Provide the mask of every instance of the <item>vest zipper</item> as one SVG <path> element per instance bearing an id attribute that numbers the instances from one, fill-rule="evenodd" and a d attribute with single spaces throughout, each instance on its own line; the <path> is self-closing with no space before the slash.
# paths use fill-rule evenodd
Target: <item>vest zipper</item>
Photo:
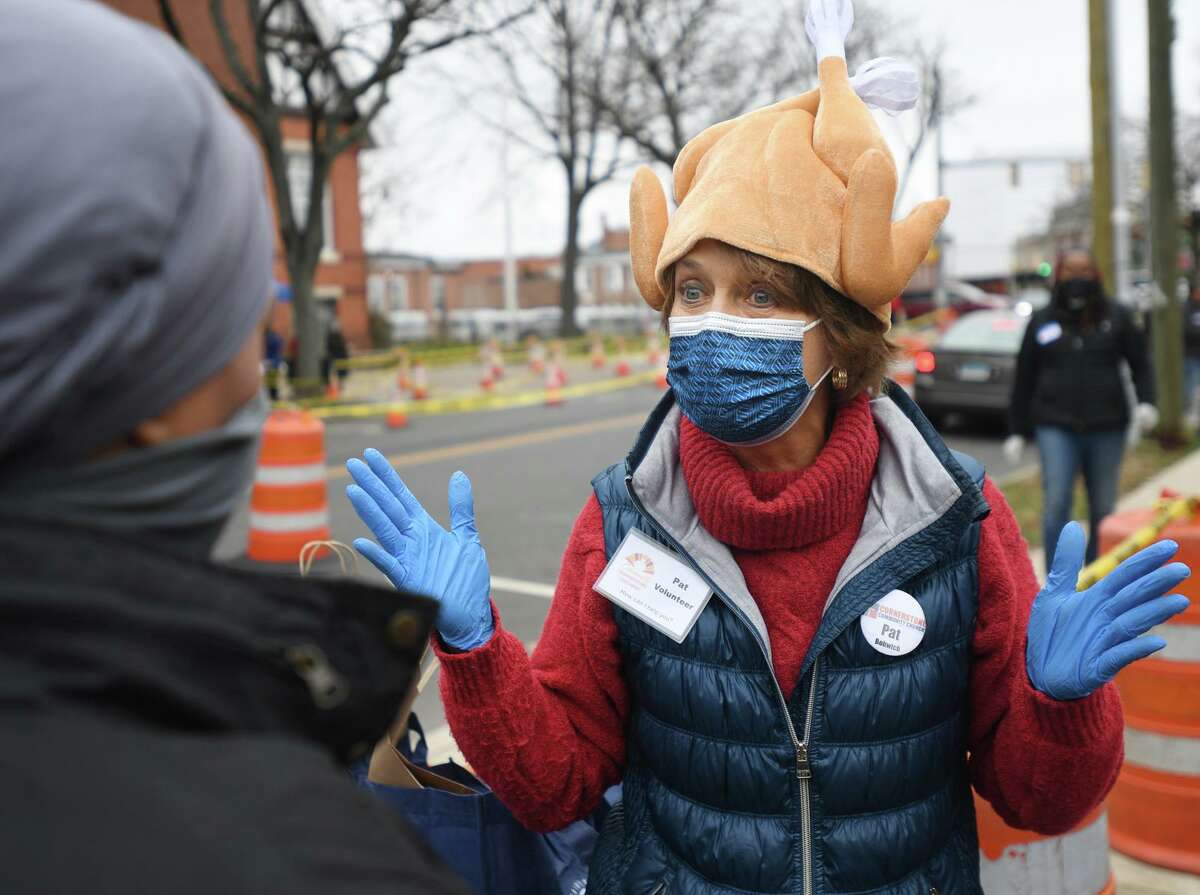
<path id="1" fill-rule="evenodd" d="M 810 784 L 812 773 L 808 755 L 808 746 L 815 704 L 817 675 L 819 667 L 819 655 L 813 661 L 802 740 L 797 734 L 784 694 L 772 667 L 768 652 L 757 631 L 739 607 L 723 599 L 726 604 L 751 632 L 762 653 L 772 681 L 796 758 L 796 769 L 801 805 L 802 886 L 804 895 L 813 895 L 812 869 L 812 830 Z M 679 544 L 648 512 L 633 488 L 631 474 L 625 477 L 627 492 L 639 513 L 650 525 L 701 577 L 716 595 L 720 589 Z"/>
<path id="2" fill-rule="evenodd" d="M 801 810 L 803 878 L 802 882 L 804 895 L 812 895 L 813 889 L 812 825 L 811 810 L 810 785 L 812 774 L 808 756 L 808 745 L 810 741 L 820 657 L 816 656 L 812 665 L 804 727 L 804 740 L 797 744 L 797 772 L 799 780 Z"/>

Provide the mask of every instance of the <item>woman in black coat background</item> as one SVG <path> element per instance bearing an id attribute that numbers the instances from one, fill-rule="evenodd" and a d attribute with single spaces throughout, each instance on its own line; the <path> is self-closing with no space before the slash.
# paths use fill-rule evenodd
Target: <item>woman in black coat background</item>
<path id="1" fill-rule="evenodd" d="M 1058 257 L 1051 303 L 1031 316 L 1019 352 L 1010 408 L 1010 435 L 1004 446 L 1010 461 L 1017 462 L 1028 439 L 1035 439 L 1041 460 L 1044 495 L 1043 528 L 1046 568 L 1050 567 L 1058 534 L 1071 517 L 1074 483 L 1082 471 L 1088 499 L 1090 532 L 1087 554 L 1088 562 L 1097 556 L 1099 523 L 1115 506 L 1120 469 L 1130 424 L 1130 412 L 1121 362 L 1128 364 L 1136 393 L 1135 422 L 1143 432 L 1157 426 L 1153 373 L 1144 336 L 1128 309 L 1107 298 L 1094 257 L 1087 251 L 1071 250 Z"/>

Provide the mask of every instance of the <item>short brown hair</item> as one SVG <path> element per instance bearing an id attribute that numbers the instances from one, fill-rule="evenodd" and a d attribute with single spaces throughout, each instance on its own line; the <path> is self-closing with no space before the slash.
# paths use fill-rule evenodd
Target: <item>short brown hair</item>
<path id="1" fill-rule="evenodd" d="M 882 395 L 890 367 L 898 355 L 898 349 L 887 337 L 879 320 L 872 312 L 841 294 L 809 270 L 730 246 L 747 278 L 772 290 L 783 307 L 803 312 L 821 320 L 821 328 L 833 365 L 846 369 L 848 376 L 847 388 L 834 393 L 840 400 L 849 400 L 867 389 Z M 672 287 L 661 311 L 664 328 L 672 309 L 675 291 Z M 675 273 L 673 268 L 670 273 L 673 283 Z"/>

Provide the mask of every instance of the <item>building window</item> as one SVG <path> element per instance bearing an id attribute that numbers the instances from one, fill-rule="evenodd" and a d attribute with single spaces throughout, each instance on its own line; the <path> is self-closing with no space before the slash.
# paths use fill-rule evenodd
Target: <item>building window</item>
<path id="1" fill-rule="evenodd" d="M 368 276 L 367 287 L 367 292 L 368 306 L 371 311 L 377 312 L 386 310 L 385 303 L 385 292 L 386 288 L 385 281 L 386 274 L 375 273 Z"/>
<path id="2" fill-rule="evenodd" d="M 293 215 L 298 227 L 302 227 L 307 217 L 308 211 L 309 190 L 312 174 L 311 154 L 306 151 L 290 151 L 286 153 L 287 177 L 291 194 Z M 328 182 L 324 186 L 324 197 L 322 213 L 323 249 L 331 252 L 336 250 L 334 232 L 333 195 Z"/>
<path id="3" fill-rule="evenodd" d="M 389 311 L 397 311 L 408 310 L 408 277 L 402 274 L 389 275 L 386 281 L 387 287 L 387 307 Z"/>
<path id="4" fill-rule="evenodd" d="M 625 267 L 623 263 L 619 262 L 615 262 L 605 265 L 605 291 L 610 294 L 621 294 L 624 290 L 624 273 Z"/>

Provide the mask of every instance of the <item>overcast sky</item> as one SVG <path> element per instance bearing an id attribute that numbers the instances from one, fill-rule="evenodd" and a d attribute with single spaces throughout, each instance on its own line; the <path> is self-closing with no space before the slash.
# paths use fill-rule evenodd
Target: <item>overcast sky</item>
<path id="1" fill-rule="evenodd" d="M 1086 0 L 886 0 L 884 5 L 924 35 L 946 38 L 948 64 L 978 101 L 946 126 L 945 157 L 952 163 L 993 156 L 1056 156 L 1086 158 L 1090 151 Z M 481 55 L 466 48 L 444 51 L 434 63 L 401 76 L 390 116 L 379 134 L 395 144 L 376 150 L 369 186 L 381 172 L 391 172 L 386 210 L 368 231 L 369 246 L 443 257 L 499 256 L 505 251 L 500 139 L 463 108 L 462 87 L 489 76 L 479 68 Z M 955 168 L 947 175 L 946 190 L 953 203 L 947 227 L 956 245 L 948 259 L 953 274 L 969 276 L 1006 271 L 1013 238 L 1044 223 L 1050 204 L 1067 188 L 1062 166 L 1024 168 L 1018 189 L 1010 189 L 1008 169 Z M 519 253 L 554 253 L 562 249 L 564 195 L 561 169 L 512 146 L 510 154 L 514 249 Z M 1116 0 L 1121 106 L 1128 117 L 1147 118 L 1146 0 Z M 1200 1 L 1175 0 L 1174 87 L 1178 108 L 1200 113 Z M 628 177 L 599 188 L 584 207 L 584 240 L 597 238 L 603 216 L 614 226 L 626 224 Z M 931 152 L 920 158 L 904 204 L 932 197 L 936 189 Z"/>

